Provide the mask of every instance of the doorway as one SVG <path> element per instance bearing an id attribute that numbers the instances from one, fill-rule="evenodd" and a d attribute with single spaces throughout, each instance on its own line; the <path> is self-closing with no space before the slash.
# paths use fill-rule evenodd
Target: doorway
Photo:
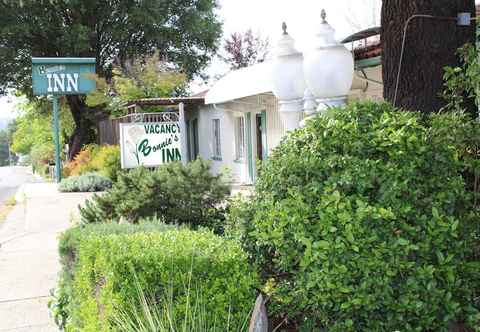
<path id="1" fill-rule="evenodd" d="M 256 114 L 256 149 L 257 157 L 259 160 L 263 160 L 264 153 L 262 141 L 263 134 L 262 119 L 261 114 Z"/>

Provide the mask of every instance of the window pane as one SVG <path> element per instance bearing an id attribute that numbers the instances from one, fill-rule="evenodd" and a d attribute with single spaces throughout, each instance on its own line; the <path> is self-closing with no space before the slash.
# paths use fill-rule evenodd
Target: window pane
<path id="1" fill-rule="evenodd" d="M 220 134 L 220 120 L 218 119 L 213 119 L 213 123 L 212 121 L 213 127 L 213 133 L 214 149 L 213 154 L 214 152 L 214 157 L 221 157 Z"/>
<path id="2" fill-rule="evenodd" d="M 244 137 L 244 118 L 242 117 L 239 117 L 235 118 L 235 155 L 236 159 L 240 159 L 244 158 L 245 144 Z"/>

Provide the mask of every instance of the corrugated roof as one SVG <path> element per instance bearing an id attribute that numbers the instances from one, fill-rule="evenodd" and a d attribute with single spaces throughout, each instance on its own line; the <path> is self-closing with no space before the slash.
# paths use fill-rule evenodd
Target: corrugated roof
<path id="1" fill-rule="evenodd" d="M 346 43 L 352 42 L 368 38 L 374 36 L 379 35 L 382 28 L 378 27 L 374 27 L 372 28 L 366 29 L 353 34 L 342 40 L 341 42 L 345 44 Z"/>
<path id="2" fill-rule="evenodd" d="M 180 104 L 178 103 L 183 103 L 186 105 L 196 105 L 203 104 L 206 98 L 203 97 L 168 97 L 164 98 L 147 98 L 131 101 L 126 105 L 129 107 L 134 105 L 141 106 L 172 106 Z"/>

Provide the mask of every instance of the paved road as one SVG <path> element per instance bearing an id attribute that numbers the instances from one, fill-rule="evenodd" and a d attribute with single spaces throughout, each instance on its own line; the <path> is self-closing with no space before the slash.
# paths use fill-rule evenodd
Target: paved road
<path id="1" fill-rule="evenodd" d="M 17 189 L 23 184 L 28 183 L 35 183 L 40 182 L 37 178 L 33 176 L 31 172 L 29 167 L 23 167 L 16 166 L 12 167 L 0 167 L 0 206 L 2 206 L 6 200 L 16 193 Z"/>

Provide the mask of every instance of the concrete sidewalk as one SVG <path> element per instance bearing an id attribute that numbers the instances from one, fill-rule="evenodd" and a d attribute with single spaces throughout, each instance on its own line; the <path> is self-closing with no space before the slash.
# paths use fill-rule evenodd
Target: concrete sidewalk
<path id="1" fill-rule="evenodd" d="M 0 228 L 0 332 L 9 331 L 49 332 L 58 330 L 49 315 L 47 306 L 50 289 L 56 286 L 57 277 L 60 267 L 58 253 L 58 234 L 69 227 L 72 216 L 78 213 L 76 207 L 92 194 L 64 194 L 57 192 L 55 184 L 46 183 L 26 184 L 17 197 L 24 197 L 24 201 L 16 205 L 14 209 Z"/>

